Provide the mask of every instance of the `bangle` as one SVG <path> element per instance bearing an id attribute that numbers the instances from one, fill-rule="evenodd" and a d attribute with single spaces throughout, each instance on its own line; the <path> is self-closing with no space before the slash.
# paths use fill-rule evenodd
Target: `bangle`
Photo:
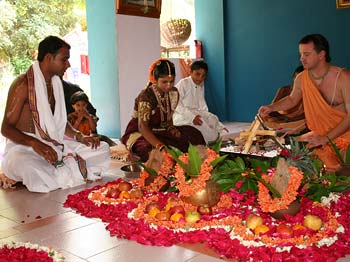
<path id="1" fill-rule="evenodd" d="M 165 145 L 160 143 L 159 143 L 157 144 L 156 144 L 155 148 L 159 150 L 160 151 L 164 149 L 165 147 Z"/>
<path id="2" fill-rule="evenodd" d="M 77 133 L 76 131 L 73 137 L 74 140 L 79 142 L 78 137 L 78 135 L 81 135 L 81 132 L 78 131 Z"/>

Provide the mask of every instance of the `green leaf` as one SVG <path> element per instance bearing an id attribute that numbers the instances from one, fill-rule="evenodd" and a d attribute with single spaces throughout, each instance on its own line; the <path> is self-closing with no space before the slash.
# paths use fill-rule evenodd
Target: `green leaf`
<path id="1" fill-rule="evenodd" d="M 168 146 L 167 148 L 166 146 L 166 150 L 173 158 L 174 159 L 178 159 L 179 156 L 183 154 L 183 152 L 177 148 L 172 146 Z"/>
<path id="2" fill-rule="evenodd" d="M 165 191 L 168 192 L 179 192 L 179 190 L 175 187 L 170 187 Z"/>
<path id="3" fill-rule="evenodd" d="M 176 162 L 177 163 L 184 169 L 185 173 L 190 174 L 190 172 L 189 165 L 185 164 L 184 162 L 179 159 L 179 156 L 183 154 L 183 152 L 176 148 L 172 146 L 169 146 L 169 148 L 167 147 L 166 149 L 167 151 L 172 157 Z"/>
<path id="4" fill-rule="evenodd" d="M 339 186 L 335 186 L 329 189 L 333 192 L 342 192 L 348 189 L 350 187 L 347 185 L 337 185 Z"/>
<path id="5" fill-rule="evenodd" d="M 144 168 L 147 173 L 154 177 L 157 177 L 158 175 L 158 173 L 152 168 L 148 167 L 144 164 L 143 163 L 139 163 L 139 165 L 140 165 Z"/>
<path id="6" fill-rule="evenodd" d="M 246 167 L 244 161 L 241 157 L 237 157 L 236 156 L 235 161 L 238 166 L 242 171 L 242 172 L 244 171 Z"/>
<path id="7" fill-rule="evenodd" d="M 199 153 L 197 149 L 194 145 L 190 144 L 189 147 L 188 151 L 189 159 L 189 163 L 188 174 L 191 176 L 199 176 L 201 168 L 202 161 Z"/>
<path id="8" fill-rule="evenodd" d="M 267 173 L 266 172 L 270 167 L 270 163 L 268 162 L 256 159 L 252 159 L 254 158 L 250 159 L 251 164 L 255 171 L 256 169 L 256 172 L 259 167 L 261 170 L 262 171 L 258 172 L 259 174 L 263 173 Z"/>
<path id="9" fill-rule="evenodd" d="M 338 158 L 341 163 L 344 164 L 344 160 L 342 156 L 341 155 L 340 151 L 336 144 L 327 136 L 327 138 Z"/>
<path id="10" fill-rule="evenodd" d="M 230 183 L 226 183 L 228 184 L 219 184 L 219 190 L 224 192 L 228 192 L 232 187 L 232 184 Z"/>
<path id="11" fill-rule="evenodd" d="M 345 164 L 348 164 L 349 166 L 350 162 L 350 145 L 348 145 L 346 150 L 345 157 Z"/>
<path id="12" fill-rule="evenodd" d="M 217 158 L 210 163 L 213 167 L 214 168 L 220 163 L 226 159 L 228 155 L 224 155 L 222 156 L 221 156 Z"/>
<path id="13" fill-rule="evenodd" d="M 214 143 L 210 148 L 217 153 L 219 153 L 219 152 L 221 148 L 222 141 L 220 137 L 215 141 L 215 145 Z"/>

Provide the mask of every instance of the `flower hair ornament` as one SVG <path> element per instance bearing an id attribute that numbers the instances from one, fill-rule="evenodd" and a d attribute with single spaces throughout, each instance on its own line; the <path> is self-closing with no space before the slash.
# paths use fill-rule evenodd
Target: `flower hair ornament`
<path id="1" fill-rule="evenodd" d="M 171 69 L 170 64 L 168 60 L 163 58 L 159 58 L 161 59 L 158 59 L 151 64 L 149 68 L 149 73 L 148 78 L 149 82 L 153 83 L 157 82 L 156 81 L 154 73 L 157 66 L 161 65 L 162 61 L 166 61 L 165 62 L 167 66 L 168 71 L 168 75 L 169 77 L 172 76 L 171 71 Z"/>

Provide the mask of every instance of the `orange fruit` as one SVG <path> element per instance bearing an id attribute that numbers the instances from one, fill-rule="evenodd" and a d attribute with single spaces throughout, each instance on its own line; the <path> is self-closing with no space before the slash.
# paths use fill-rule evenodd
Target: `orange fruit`
<path id="1" fill-rule="evenodd" d="M 119 193 L 119 198 L 122 199 L 130 199 L 131 197 L 130 193 L 127 191 L 121 191 L 120 195 Z"/>
<path id="2" fill-rule="evenodd" d="M 263 234 L 269 231 L 269 227 L 265 225 L 259 225 L 254 229 L 254 233 L 257 235 Z"/>
<path id="3" fill-rule="evenodd" d="M 293 226 L 293 230 L 298 230 L 306 228 L 304 226 L 300 224 L 297 224 Z"/>
<path id="4" fill-rule="evenodd" d="M 181 218 L 185 218 L 184 217 L 181 213 L 173 213 L 175 214 L 171 215 L 170 220 L 176 222 L 178 222 Z"/>
<path id="5" fill-rule="evenodd" d="M 171 203 L 167 203 L 165 207 L 164 208 L 165 211 L 169 211 L 171 209 L 172 205 Z"/>
<path id="6" fill-rule="evenodd" d="M 158 208 L 154 207 L 155 208 L 150 209 L 149 213 L 148 211 L 149 216 L 153 218 L 159 213 L 160 213 L 160 210 Z"/>

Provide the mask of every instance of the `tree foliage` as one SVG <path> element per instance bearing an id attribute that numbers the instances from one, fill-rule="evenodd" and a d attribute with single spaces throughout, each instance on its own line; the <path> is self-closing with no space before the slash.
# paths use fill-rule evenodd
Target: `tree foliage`
<path id="1" fill-rule="evenodd" d="M 85 18 L 85 13 L 80 11 L 85 9 L 85 0 L 0 0 L 0 61 L 10 62 L 15 70 L 15 75 L 24 72 L 35 57 L 38 44 L 42 39 L 49 35 L 56 35 L 62 37 L 73 29 L 77 23 L 81 23 Z"/>

